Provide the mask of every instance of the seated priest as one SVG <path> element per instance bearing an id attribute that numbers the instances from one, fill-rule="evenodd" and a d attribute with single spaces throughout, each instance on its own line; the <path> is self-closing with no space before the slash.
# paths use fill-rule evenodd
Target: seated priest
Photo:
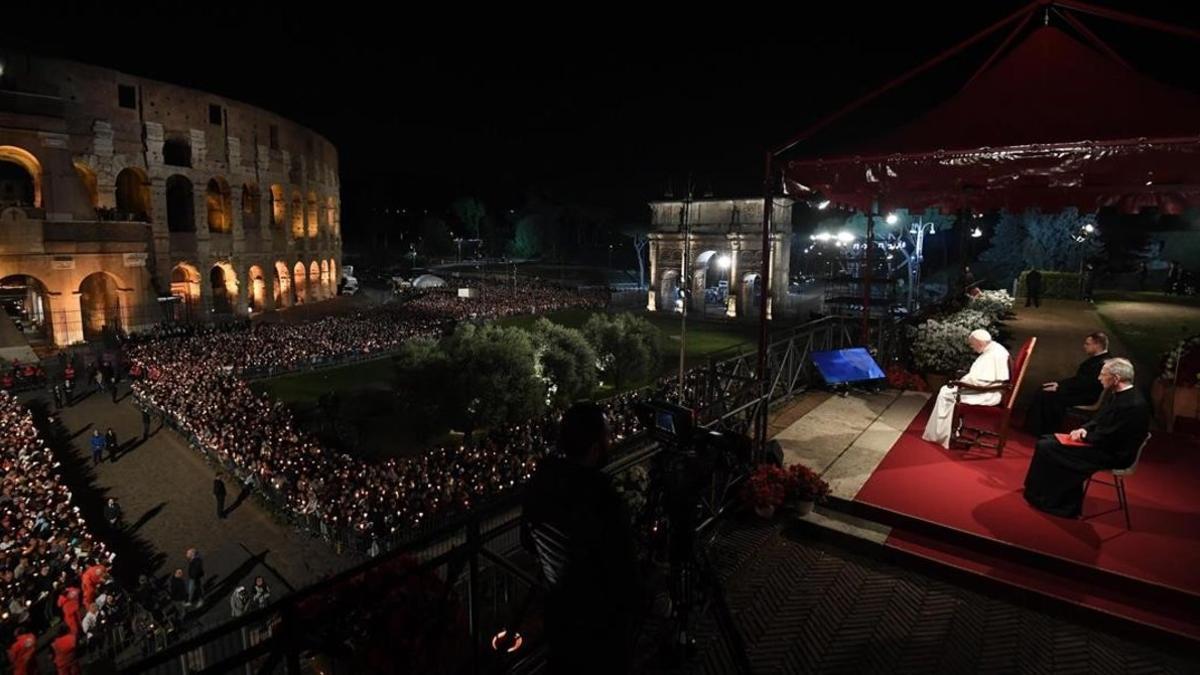
<path id="1" fill-rule="evenodd" d="M 966 375 L 942 387 L 938 394 L 934 409 L 924 431 L 923 438 L 948 448 L 951 440 L 954 408 L 957 400 L 970 405 L 993 406 L 1001 403 L 1002 393 L 998 391 L 971 391 L 971 386 L 984 387 L 1006 382 L 1009 378 L 1009 352 L 1001 345 L 993 341 L 991 336 L 986 330 L 980 329 L 970 333 L 968 343 L 978 355 Z M 958 387 L 964 389 L 959 396 Z"/>
<path id="2" fill-rule="evenodd" d="M 1103 332 L 1096 332 L 1084 337 L 1083 349 L 1087 357 L 1078 367 L 1074 376 L 1062 380 L 1043 383 L 1035 395 L 1026 417 L 1026 429 L 1036 436 L 1058 431 L 1064 419 L 1067 409 L 1073 406 L 1095 404 L 1103 390 L 1098 378 L 1104 362 L 1112 357 L 1108 353 L 1108 336 Z"/>
<path id="3" fill-rule="evenodd" d="M 1025 480 L 1024 499 L 1038 510 L 1065 517 L 1078 517 L 1082 509 L 1084 483 L 1095 471 L 1127 468 L 1135 461 L 1137 451 L 1145 439 L 1150 424 L 1150 409 L 1142 395 L 1133 385 L 1134 368 L 1127 359 L 1116 358 L 1105 361 L 1098 378 L 1104 388 L 1111 391 L 1112 396 L 1091 421 L 1070 432 L 1069 439 L 1082 445 L 1063 444 L 1052 433 L 1039 439 Z"/>

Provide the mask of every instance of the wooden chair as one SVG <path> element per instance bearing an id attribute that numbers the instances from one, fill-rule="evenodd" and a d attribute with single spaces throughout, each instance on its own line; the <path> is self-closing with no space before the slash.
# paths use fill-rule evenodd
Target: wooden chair
<path id="1" fill-rule="evenodd" d="M 1026 371 L 1030 357 L 1036 345 L 1037 337 L 1031 337 L 1022 346 L 1014 359 L 1010 356 L 1009 371 L 1010 377 L 1008 381 L 984 387 L 958 386 L 956 392 L 954 435 L 951 440 L 952 444 L 995 448 L 997 456 L 1001 456 L 1007 440 L 1014 404 Z M 992 406 L 974 405 L 957 400 L 965 393 L 979 393 L 997 391 L 1003 393 L 999 404 Z M 980 422 L 988 426 L 968 426 L 965 421 L 969 418 L 976 424 Z M 974 434 L 967 438 L 967 433 Z M 994 441 L 986 439 L 995 437 Z"/>
<path id="2" fill-rule="evenodd" d="M 1110 486 L 1115 489 L 1118 500 L 1118 508 L 1123 511 L 1128 529 L 1132 530 L 1124 478 L 1133 475 L 1140 460 L 1141 454 L 1153 435 L 1148 432 L 1143 442 L 1139 447 L 1133 462 L 1129 467 L 1122 469 L 1112 469 L 1107 472 L 1113 477 L 1111 482 L 1095 478 L 1095 473 L 1085 481 L 1083 494 L 1085 498 L 1088 488 L 1092 482 Z"/>

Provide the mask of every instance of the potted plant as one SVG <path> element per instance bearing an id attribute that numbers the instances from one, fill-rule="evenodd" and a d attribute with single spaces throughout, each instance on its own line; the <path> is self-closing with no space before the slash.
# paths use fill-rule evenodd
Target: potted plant
<path id="1" fill-rule="evenodd" d="M 771 518 L 779 506 L 783 504 L 787 496 L 787 473 L 779 467 L 769 464 L 759 464 L 744 485 L 741 494 L 743 502 L 762 518 Z"/>
<path id="2" fill-rule="evenodd" d="M 803 464 L 795 464 L 788 468 L 786 474 L 787 497 L 796 504 L 799 515 L 804 516 L 810 513 L 817 502 L 822 502 L 828 497 L 830 490 L 828 483 L 816 472 Z"/>

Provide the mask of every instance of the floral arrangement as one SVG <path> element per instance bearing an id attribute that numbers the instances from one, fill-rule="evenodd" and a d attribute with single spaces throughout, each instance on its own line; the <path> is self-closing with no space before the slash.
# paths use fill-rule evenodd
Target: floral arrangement
<path id="1" fill-rule="evenodd" d="M 1200 334 L 1180 341 L 1170 350 L 1162 355 L 1162 365 L 1160 377 L 1169 380 L 1175 380 L 1178 374 L 1178 383 L 1185 385 L 1195 385 L 1200 384 L 1200 368 L 1197 368 L 1197 359 L 1192 358 L 1184 359 L 1185 355 L 1190 357 L 1195 350 L 1200 350 Z M 1198 372 L 1184 372 L 1194 369 Z M 1180 372 L 1176 373 L 1178 367 Z"/>
<path id="2" fill-rule="evenodd" d="M 627 511 L 635 522 L 640 518 L 646 507 L 649 482 L 649 475 L 645 466 L 638 464 L 623 472 L 614 478 L 614 487 L 626 505 Z"/>
<path id="3" fill-rule="evenodd" d="M 788 494 L 789 476 L 782 468 L 769 464 L 760 464 L 754 470 L 749 478 L 743 486 L 741 496 L 744 503 L 751 508 L 760 509 L 775 508 L 783 504 Z"/>
<path id="4" fill-rule="evenodd" d="M 921 392 L 928 391 L 928 385 L 924 379 L 918 374 L 909 371 L 899 364 L 893 364 L 886 370 L 886 377 L 890 388 L 902 390 L 909 390 Z"/>
<path id="5" fill-rule="evenodd" d="M 967 308 L 981 313 L 988 317 L 993 324 L 997 323 L 1010 314 L 1014 306 L 1014 299 L 1007 290 L 984 290 L 971 298 L 968 303 Z"/>
<path id="6" fill-rule="evenodd" d="M 788 498 L 799 501 L 823 502 L 831 492 L 828 484 L 817 472 L 802 464 L 794 464 L 786 470 L 787 480 L 786 485 Z"/>
<path id="7" fill-rule="evenodd" d="M 930 319 L 910 329 L 911 351 L 916 366 L 921 372 L 949 374 L 969 367 L 975 356 L 967 341 L 969 333 L 981 327 L 995 333 L 997 322 L 987 315 L 972 308 L 967 308 L 938 319 Z"/>

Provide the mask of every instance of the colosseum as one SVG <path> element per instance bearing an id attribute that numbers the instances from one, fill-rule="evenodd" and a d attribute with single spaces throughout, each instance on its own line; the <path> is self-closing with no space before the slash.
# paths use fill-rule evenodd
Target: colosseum
<path id="1" fill-rule="evenodd" d="M 0 300 L 14 321 L 0 321 L 0 348 L 22 343 L 60 346 L 100 338 L 107 331 L 133 331 L 167 321 L 219 321 L 322 300 L 337 294 L 341 257 L 339 182 L 336 148 L 319 134 L 270 112 L 213 94 L 88 65 L 0 50 Z M 25 335 L 11 335 L 14 325 Z"/>

